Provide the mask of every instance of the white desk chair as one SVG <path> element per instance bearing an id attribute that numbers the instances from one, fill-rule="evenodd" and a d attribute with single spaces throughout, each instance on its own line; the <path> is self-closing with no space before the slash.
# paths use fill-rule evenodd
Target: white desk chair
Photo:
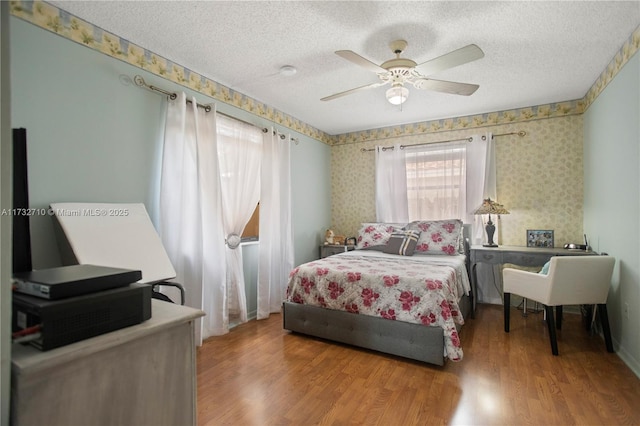
<path id="1" fill-rule="evenodd" d="M 185 299 L 184 289 L 181 284 L 167 281 L 176 277 L 176 273 L 170 260 L 143 204 L 99 203 L 54 203 L 50 205 L 54 214 L 58 243 L 64 264 L 90 264 L 138 270 L 142 271 L 142 279 L 137 282 L 152 285 L 155 293 L 158 286 L 170 286 L 179 289 L 182 305 Z M 163 298 L 156 293 L 154 297 Z"/>
<path id="2" fill-rule="evenodd" d="M 553 355 L 558 355 L 556 328 L 561 329 L 562 319 L 562 305 L 597 305 L 602 325 L 607 351 L 613 352 L 611 336 L 606 305 L 607 298 L 615 263 L 615 257 L 595 255 L 591 256 L 557 256 L 551 258 L 548 275 L 507 268 L 503 269 L 504 301 L 504 331 L 509 333 L 510 309 L 510 297 L 511 293 L 536 301 L 544 305 L 550 340 Z M 556 307 L 556 318 L 554 322 L 553 307 Z"/>

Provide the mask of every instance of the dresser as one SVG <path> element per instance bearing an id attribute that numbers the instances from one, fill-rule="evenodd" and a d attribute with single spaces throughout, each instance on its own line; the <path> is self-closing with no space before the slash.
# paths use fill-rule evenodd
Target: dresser
<path id="1" fill-rule="evenodd" d="M 515 246 L 485 247 L 481 245 L 472 245 L 470 248 L 470 268 L 473 293 L 473 311 L 475 312 L 477 297 L 477 288 L 478 282 L 476 269 L 478 264 L 482 263 L 494 265 L 511 264 L 526 267 L 542 267 L 552 256 L 559 256 L 592 255 L 597 253 L 590 251 L 557 248 L 538 248 Z"/>
<path id="2" fill-rule="evenodd" d="M 196 309 L 152 299 L 152 317 L 143 323 L 44 352 L 29 346 L 15 344 L 12 349 L 11 417 L 13 425 L 144 425 L 196 425 L 196 372 L 194 322 L 205 313 Z"/>

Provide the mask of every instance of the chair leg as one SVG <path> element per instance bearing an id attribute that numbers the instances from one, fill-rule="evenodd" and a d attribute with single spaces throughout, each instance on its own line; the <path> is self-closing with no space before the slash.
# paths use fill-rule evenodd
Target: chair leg
<path id="1" fill-rule="evenodd" d="M 610 328 L 606 304 L 597 304 L 598 312 L 599 316 L 600 314 L 601 323 L 605 340 L 606 348 L 608 352 L 613 353 L 614 351 L 612 343 L 611 333 Z"/>
<path id="2" fill-rule="evenodd" d="M 504 293 L 503 295 L 504 303 L 503 301 L 504 311 L 504 331 L 508 333 L 510 328 L 510 293 Z"/>
<path id="3" fill-rule="evenodd" d="M 558 305 L 555 309 L 556 309 L 556 329 L 559 330 L 561 329 L 563 312 L 563 307 L 562 305 Z"/>
<path id="4" fill-rule="evenodd" d="M 546 314 L 546 319 L 548 327 L 551 347 L 552 351 L 552 354 L 557 356 L 558 354 L 557 339 L 556 330 L 554 322 L 554 315 L 553 306 L 544 305 Z"/>

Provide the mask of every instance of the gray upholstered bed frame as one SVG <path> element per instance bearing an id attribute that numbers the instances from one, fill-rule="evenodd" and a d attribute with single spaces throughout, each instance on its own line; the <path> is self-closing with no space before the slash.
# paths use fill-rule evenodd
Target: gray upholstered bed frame
<path id="1" fill-rule="evenodd" d="M 437 365 L 444 365 L 444 332 L 442 328 L 389 320 L 383 318 L 361 315 L 343 311 L 336 311 L 310 305 L 297 304 L 285 301 L 283 305 L 283 328 L 291 331 L 377 351 Z M 473 298 L 465 295 L 460 302 L 460 308 L 464 318 L 468 320 L 472 315 Z M 467 273 L 469 273 L 469 266 L 468 239 L 465 238 L 465 251 L 467 255 Z M 468 230 L 465 225 L 466 238 Z"/>

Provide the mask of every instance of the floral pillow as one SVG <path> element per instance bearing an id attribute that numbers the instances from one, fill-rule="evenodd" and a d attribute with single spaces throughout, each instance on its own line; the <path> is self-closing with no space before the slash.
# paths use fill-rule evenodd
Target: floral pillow
<path id="1" fill-rule="evenodd" d="M 387 244 L 393 232 L 396 231 L 401 230 L 401 227 L 388 223 L 363 223 L 358 233 L 356 249 L 372 249 L 378 245 L 381 252 Z"/>
<path id="2" fill-rule="evenodd" d="M 409 230 L 415 230 L 421 232 L 415 251 L 416 254 L 434 254 L 455 255 L 459 253 L 460 241 L 462 237 L 462 221 L 458 219 L 450 219 L 448 220 L 426 221 L 415 221 L 408 224 L 404 229 Z"/>

